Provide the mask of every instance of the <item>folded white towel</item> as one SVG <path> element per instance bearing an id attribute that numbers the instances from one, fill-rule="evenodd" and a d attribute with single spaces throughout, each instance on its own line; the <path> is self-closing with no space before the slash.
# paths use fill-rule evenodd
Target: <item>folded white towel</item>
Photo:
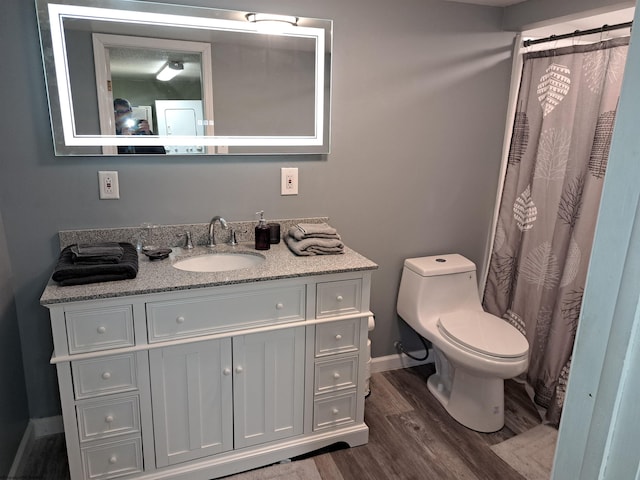
<path id="1" fill-rule="evenodd" d="M 317 255 L 340 254 L 344 253 L 344 245 L 339 239 L 315 238 L 309 238 L 301 240 L 297 240 L 289 235 L 285 235 L 285 242 L 295 255 L 306 256 Z"/>

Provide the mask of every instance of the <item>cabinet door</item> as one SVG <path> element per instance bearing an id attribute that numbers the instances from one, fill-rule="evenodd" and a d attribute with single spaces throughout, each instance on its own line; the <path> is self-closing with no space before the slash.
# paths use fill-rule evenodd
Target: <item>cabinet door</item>
<path id="1" fill-rule="evenodd" d="M 155 349 L 150 351 L 150 366 L 154 429 L 157 467 L 165 466 L 227 451 L 233 448 L 232 427 L 232 408 L 231 339 L 221 339 Z"/>
<path id="2" fill-rule="evenodd" d="M 240 336 L 233 338 L 234 377 L 234 434 L 235 448 L 241 448 L 301 434 L 303 429 L 305 326 L 281 330 Z"/>

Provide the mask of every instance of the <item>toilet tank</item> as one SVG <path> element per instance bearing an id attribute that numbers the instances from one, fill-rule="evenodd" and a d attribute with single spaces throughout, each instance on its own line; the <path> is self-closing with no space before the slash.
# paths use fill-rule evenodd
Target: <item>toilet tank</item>
<path id="1" fill-rule="evenodd" d="M 400 286 L 397 306 L 398 314 L 410 324 L 435 321 L 441 314 L 457 310 L 477 310 L 482 311 L 478 290 L 475 264 L 461 255 L 457 254 L 449 254 L 406 259 L 404 265 Z"/>

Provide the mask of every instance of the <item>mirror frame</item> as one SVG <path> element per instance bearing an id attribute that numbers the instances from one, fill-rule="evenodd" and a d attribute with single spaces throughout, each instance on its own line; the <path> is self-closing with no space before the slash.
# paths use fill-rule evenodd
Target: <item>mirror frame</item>
<path id="1" fill-rule="evenodd" d="M 258 23 L 247 22 L 245 16 L 251 12 L 158 3 L 136 0 L 35 0 L 36 5 L 54 145 L 56 155 L 114 155 L 115 146 L 140 145 L 207 145 L 204 155 L 218 154 L 235 155 L 270 154 L 326 154 L 330 152 L 330 96 L 333 21 L 329 20 L 299 17 L 298 26 L 284 26 L 276 32 L 266 30 Z M 158 136 L 144 137 L 109 135 L 81 135 L 76 133 L 69 72 L 67 63 L 64 24 L 64 18 L 180 27 L 290 36 L 311 38 L 315 43 L 315 107 L 314 134 L 307 136 Z M 234 150 L 227 147 L 243 147 Z"/>

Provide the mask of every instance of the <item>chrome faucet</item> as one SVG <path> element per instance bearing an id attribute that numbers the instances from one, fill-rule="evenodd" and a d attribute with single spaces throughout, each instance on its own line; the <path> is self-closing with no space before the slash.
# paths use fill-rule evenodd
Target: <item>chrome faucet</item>
<path id="1" fill-rule="evenodd" d="M 207 247 L 212 248 L 216 246 L 214 229 L 214 225 L 216 221 L 220 221 L 222 228 L 226 230 L 228 227 L 227 223 L 225 219 L 219 216 L 214 216 L 211 220 L 209 226 L 209 241 Z"/>

